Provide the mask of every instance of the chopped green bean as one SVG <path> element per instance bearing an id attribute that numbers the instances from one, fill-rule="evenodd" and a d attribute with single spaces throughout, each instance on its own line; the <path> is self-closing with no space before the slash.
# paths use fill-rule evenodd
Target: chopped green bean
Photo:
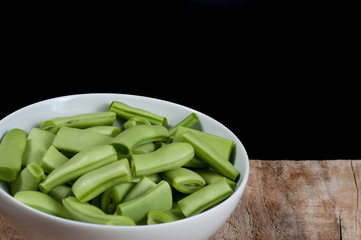
<path id="1" fill-rule="evenodd" d="M 97 196 L 94 198 L 92 199 L 96 199 L 100 200 L 100 204 L 99 207 L 103 212 L 107 214 L 111 214 L 115 212 L 116 206 L 113 205 L 114 201 L 112 201 L 112 188 L 109 188 L 101 194 Z M 91 201 L 92 205 L 94 205 L 93 200 Z"/>
<path id="2" fill-rule="evenodd" d="M 153 175 L 148 175 L 144 177 L 148 177 L 147 178 L 155 183 L 159 183 L 162 179 L 159 174 L 151 174 Z M 145 176 L 141 176 L 142 177 L 137 177 L 132 179 L 132 182 L 137 183 L 142 180 L 142 178 Z"/>
<path id="3" fill-rule="evenodd" d="M 112 190 L 112 196 L 113 198 L 115 203 L 118 203 L 115 205 L 117 205 L 122 202 L 127 195 L 136 184 L 137 183 L 131 182 L 127 183 L 122 183 L 118 185 L 113 187 Z"/>
<path id="4" fill-rule="evenodd" d="M 51 172 L 43 182 L 39 186 L 41 191 L 46 193 L 55 187 L 76 179 L 88 172 L 113 162 L 117 161 L 117 156 L 116 152 L 113 147 L 108 145 L 104 145 L 90 148 L 86 150 L 80 152 L 73 157 L 68 161 Z"/>
<path id="5" fill-rule="evenodd" d="M 26 147 L 22 163 L 23 167 L 30 163 L 35 163 L 39 165 L 40 165 L 42 158 L 43 155 L 48 149 L 51 145 L 53 141 L 55 135 L 52 133 L 45 131 L 42 130 L 38 128 L 32 128 L 29 135 L 27 139 Z"/>
<path id="6" fill-rule="evenodd" d="M 238 171 L 228 160 L 224 158 L 216 152 L 212 146 L 211 146 L 205 141 L 199 138 L 189 131 L 188 133 L 184 134 L 181 139 L 182 141 L 190 143 L 193 147 L 197 156 L 201 158 L 203 161 L 207 162 L 210 166 L 216 170 L 221 174 L 226 177 L 232 180 L 234 180 L 239 176 L 239 172 Z"/>
<path id="7" fill-rule="evenodd" d="M 118 205 L 120 204 L 130 191 L 136 184 L 137 183 L 131 182 L 125 182 L 110 188 L 103 193 L 101 197 L 101 203 L 100 205 L 102 210 L 106 213 L 110 214 L 114 213 Z"/>
<path id="8" fill-rule="evenodd" d="M 86 130 L 89 130 L 97 132 L 105 135 L 110 137 L 114 137 L 118 135 L 120 132 L 120 128 L 115 126 L 93 126 L 95 127 L 86 128 Z"/>
<path id="9" fill-rule="evenodd" d="M 196 113 L 195 114 L 194 112 L 190 114 L 185 118 L 177 124 L 169 129 L 170 135 L 173 136 L 175 135 L 177 131 L 180 126 L 189 128 L 193 126 L 198 120 L 199 119 Z"/>
<path id="10" fill-rule="evenodd" d="M 208 184 L 210 184 L 219 180 L 225 177 L 222 176 L 222 175 L 215 171 L 209 168 L 207 169 L 195 169 L 194 172 L 195 172 L 201 176 L 205 181 Z M 233 181 L 227 178 L 226 179 L 226 180 L 229 184 L 232 189 L 235 189 L 236 187 L 236 183 Z"/>
<path id="11" fill-rule="evenodd" d="M 91 223 L 107 225 L 130 226 L 134 226 L 135 224 L 133 220 L 128 217 L 115 215 L 110 215 L 106 214 L 98 208 L 88 203 L 84 203 L 80 202 L 77 198 L 73 197 L 69 197 L 63 200 L 63 204 L 73 219 L 84 222 Z"/>
<path id="12" fill-rule="evenodd" d="M 44 154 L 41 161 L 40 165 L 44 172 L 49 173 L 53 171 L 56 168 L 68 161 L 69 159 L 66 157 L 55 148 L 56 147 L 50 146 L 49 148 Z"/>
<path id="13" fill-rule="evenodd" d="M 61 203 L 60 203 L 48 195 L 44 193 L 36 191 L 20 191 L 22 192 L 17 192 L 14 197 L 17 200 L 31 207 L 43 212 L 56 216 L 64 218 L 71 219 L 71 217 L 68 212 Z"/>
<path id="14" fill-rule="evenodd" d="M 209 167 L 209 164 L 202 160 L 197 156 L 195 155 L 191 160 L 184 165 L 183 165 L 184 167 L 195 168 L 205 168 Z"/>
<path id="15" fill-rule="evenodd" d="M 134 154 L 141 154 L 153 152 L 155 149 L 156 151 L 157 145 L 155 143 L 151 142 L 152 143 L 146 143 L 138 146 L 131 152 Z"/>
<path id="16" fill-rule="evenodd" d="M 150 211 L 147 216 L 147 223 L 148 225 L 157 224 L 175 221 L 177 220 L 184 219 L 185 217 L 182 211 L 176 202 L 175 204 L 174 202 L 172 209 L 165 211 Z"/>
<path id="17" fill-rule="evenodd" d="M 145 176 L 147 177 L 147 178 L 155 183 L 159 183 L 162 179 L 159 174 L 153 174 Z"/>
<path id="18" fill-rule="evenodd" d="M 232 140 L 215 135 L 207 133 L 193 129 L 180 126 L 178 128 L 173 140 L 174 142 L 179 141 L 181 141 L 181 137 L 185 134 L 189 132 L 196 136 L 198 138 L 206 142 L 223 158 L 228 160 L 229 162 L 233 147 L 234 143 Z"/>
<path id="19" fill-rule="evenodd" d="M 151 125 L 151 123 L 146 119 L 139 117 L 131 117 L 133 118 L 129 118 L 122 126 L 122 130 L 125 130 L 132 127 L 139 125 Z"/>
<path id="20" fill-rule="evenodd" d="M 229 185 L 227 181 L 223 177 L 223 179 L 217 181 L 211 184 L 206 186 L 177 202 L 182 211 L 185 216 L 188 217 L 198 214 L 218 204 L 230 196 L 233 192 L 232 188 Z"/>
<path id="21" fill-rule="evenodd" d="M 161 173 L 162 178 L 167 181 L 170 185 L 180 192 L 189 194 L 194 192 L 198 190 L 203 187 L 206 183 L 202 177 L 196 173 L 188 169 L 184 168 L 179 168 L 172 170 Z"/>
<path id="22" fill-rule="evenodd" d="M 156 186 L 156 183 L 155 183 L 146 177 L 144 177 L 132 188 L 124 199 L 123 202 L 126 202 L 134 199 L 140 196 L 155 186 Z"/>
<path id="23" fill-rule="evenodd" d="M 135 173 L 135 177 L 145 176 L 178 168 L 182 166 L 194 157 L 194 149 L 190 144 L 182 142 L 175 142 L 158 149 L 152 153 L 132 155 L 131 157 L 132 163 L 132 168 Z"/>
<path id="24" fill-rule="evenodd" d="M 119 117 L 127 120 L 128 119 L 134 117 L 139 117 L 143 118 L 147 120 L 152 124 L 161 125 L 165 127 L 167 127 L 168 123 L 167 118 L 160 116 L 145 110 L 137 108 L 132 107 L 124 103 L 116 101 L 113 101 L 110 106 L 109 109 L 110 112 L 115 112 Z"/>
<path id="25" fill-rule="evenodd" d="M 117 214 L 119 215 L 126 216 L 132 218 L 135 222 L 139 222 L 145 219 L 149 211 L 154 210 L 164 211 L 168 210 L 172 208 L 172 191 L 170 185 L 166 181 L 162 180 L 162 181 L 142 195 L 130 201 L 123 203 L 119 204 L 117 208 Z"/>
<path id="26" fill-rule="evenodd" d="M 85 129 L 81 129 L 65 127 L 60 128 L 55 137 L 52 145 L 57 149 L 65 152 L 66 153 L 70 153 L 74 154 L 91 147 L 105 145 L 114 139 L 113 138 L 97 132 Z"/>
<path id="27" fill-rule="evenodd" d="M 129 155 L 135 147 L 139 146 L 139 145 L 151 142 L 158 141 L 164 141 L 168 140 L 169 136 L 169 132 L 165 127 L 157 125 L 138 125 L 131 128 L 127 129 L 122 132 L 117 136 L 109 144 L 115 147 L 116 151 L 124 155 Z"/>
<path id="28" fill-rule="evenodd" d="M 27 134 L 24 130 L 14 128 L 8 131 L 4 136 L 0 144 L 0 180 L 9 181 L 13 181 L 21 170 L 22 160 L 26 147 L 27 138 Z"/>
<path id="29" fill-rule="evenodd" d="M 80 202 L 86 202 L 94 198 L 102 193 L 109 188 L 123 182 L 130 182 L 132 177 L 128 161 L 127 159 L 123 159 L 109 164 L 99 168 L 91 171 L 83 175 L 73 184 L 72 189 L 74 194 Z"/>
<path id="30" fill-rule="evenodd" d="M 30 163 L 24 168 L 13 182 L 12 181 L 10 185 L 11 189 L 11 192 L 13 196 L 18 192 L 20 191 L 33 190 L 33 191 L 38 190 L 39 183 L 44 179 L 44 172 L 42 168 L 38 165 L 34 163 Z"/>
<path id="31" fill-rule="evenodd" d="M 112 112 L 100 112 L 98 113 L 89 113 L 70 116 L 64 117 L 59 117 L 48 120 L 42 123 L 40 126 L 41 129 L 49 132 L 56 133 L 62 127 L 66 126 L 67 127 L 82 128 L 87 128 L 95 126 L 112 126 L 116 118 L 116 114 Z"/>
<path id="32" fill-rule="evenodd" d="M 60 185 L 54 188 L 50 191 L 49 190 L 48 195 L 52 197 L 56 200 L 61 203 L 63 199 L 74 195 L 72 191 L 71 186 L 70 186 L 66 184 L 62 184 L 64 185 Z"/>

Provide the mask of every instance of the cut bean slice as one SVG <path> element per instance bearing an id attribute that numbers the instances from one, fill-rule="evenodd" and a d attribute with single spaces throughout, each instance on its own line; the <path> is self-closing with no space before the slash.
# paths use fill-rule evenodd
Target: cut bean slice
<path id="1" fill-rule="evenodd" d="M 71 217 L 68 212 L 61 203 L 60 203 L 48 195 L 44 193 L 36 191 L 22 191 L 15 194 L 14 198 L 23 203 L 31 207 L 43 212 L 59 217 L 71 219 Z"/>
<path id="2" fill-rule="evenodd" d="M 131 128 L 127 129 L 122 132 L 112 140 L 109 144 L 113 146 L 117 152 L 123 155 L 129 155 L 137 146 L 148 143 L 156 141 L 167 141 L 169 137 L 169 132 L 165 127 L 157 125 L 138 125 Z"/>
<path id="3" fill-rule="evenodd" d="M 112 126 L 116 118 L 116 114 L 112 112 L 101 112 L 99 113 L 89 113 L 70 116 L 64 117 L 59 117 L 48 120 L 44 122 L 40 125 L 40 129 L 54 133 L 56 133 L 62 127 L 68 127 L 79 128 L 83 129 L 95 126 Z"/>
<path id="4" fill-rule="evenodd" d="M 70 197 L 63 200 L 63 204 L 73 219 L 80 221 L 90 223 L 100 224 L 107 225 L 130 226 L 134 226 L 135 224 L 133 220 L 128 217 L 115 215 L 110 215 L 106 214 L 101 210 L 95 206 L 88 203 L 83 203 L 74 197 Z"/>
<path id="5" fill-rule="evenodd" d="M 140 154 L 132 155 L 132 167 L 135 173 L 135 177 L 145 176 L 155 174 L 161 172 L 167 171 L 178 168 L 182 166 L 193 158 L 194 154 L 194 149 L 190 144 L 182 142 L 175 142 L 160 148 L 153 152 L 145 154 Z"/>
<path id="6" fill-rule="evenodd" d="M 27 138 L 27 133 L 20 129 L 12 129 L 7 132 L 2 139 L 0 145 L 0 180 L 9 181 L 13 181 L 21 170 L 22 160 L 26 148 Z"/>
<path id="7" fill-rule="evenodd" d="M 178 168 L 176 169 L 164 172 L 161 174 L 162 178 L 168 182 L 172 186 L 177 190 L 182 193 L 186 193 L 189 194 L 194 192 L 205 186 L 206 183 L 202 177 L 196 173 L 188 169 L 184 168 Z"/>
<path id="8" fill-rule="evenodd" d="M 117 154 L 113 147 L 108 145 L 104 145 L 91 148 L 78 153 L 68 161 L 51 172 L 44 181 L 40 183 L 39 187 L 41 191 L 47 193 L 51 190 L 57 186 L 67 183 L 78 178 L 86 173 L 103 166 L 113 162 L 117 161 Z"/>
<path id="9" fill-rule="evenodd" d="M 178 204 L 182 211 L 185 216 L 188 217 L 198 214 L 218 204 L 227 198 L 233 193 L 233 189 L 229 185 L 225 178 L 206 186 L 199 190 L 193 193 L 179 201 L 178 200 Z"/>
<path id="10" fill-rule="evenodd" d="M 118 215 L 126 216 L 132 218 L 136 222 L 138 222 L 145 219 L 149 211 L 154 210 L 164 211 L 168 210 L 172 208 L 172 193 L 170 185 L 165 181 L 163 180 L 154 187 L 148 191 L 144 194 L 128 202 L 122 203 L 118 205 L 117 210 Z"/>
<path id="11" fill-rule="evenodd" d="M 81 176 L 72 186 L 72 190 L 77 199 L 82 202 L 86 202 L 96 197 L 102 193 L 106 190 L 111 187 L 119 184 L 123 182 L 131 182 L 132 176 L 130 169 L 129 164 L 127 159 L 122 159 L 99 168 L 91 171 Z"/>
<path id="12" fill-rule="evenodd" d="M 140 117 L 147 120 L 152 124 L 159 125 L 166 127 L 167 127 L 168 123 L 167 118 L 160 116 L 145 110 L 133 107 L 121 102 L 115 101 L 113 101 L 110 105 L 109 110 L 110 112 L 114 112 L 120 117 L 127 120 L 128 119 L 134 117 Z"/>

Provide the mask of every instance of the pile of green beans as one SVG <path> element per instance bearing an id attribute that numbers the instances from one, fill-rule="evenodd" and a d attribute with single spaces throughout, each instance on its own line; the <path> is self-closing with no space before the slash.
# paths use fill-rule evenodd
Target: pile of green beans
<path id="1" fill-rule="evenodd" d="M 183 219 L 200 213 L 215 206 L 233 194 L 239 173 L 230 160 L 234 141 L 191 128 L 198 120 L 197 113 L 191 113 L 181 121 L 168 128 L 168 119 L 146 110 L 136 108 L 114 100 L 109 106 L 109 112 L 91 113 L 60 117 L 46 120 L 40 126 L 32 128 L 29 135 L 22 129 L 12 129 L 5 133 L 0 144 L 0 180 L 9 182 L 11 194 L 19 201 L 38 210 L 58 217 L 95 224 L 127 226 L 158 224 Z M 118 118 L 121 123 L 115 124 Z"/>

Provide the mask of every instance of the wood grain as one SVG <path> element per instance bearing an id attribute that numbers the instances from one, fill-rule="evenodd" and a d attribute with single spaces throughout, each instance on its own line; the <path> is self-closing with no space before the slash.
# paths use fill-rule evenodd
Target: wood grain
<path id="1" fill-rule="evenodd" d="M 250 175 L 248 184 L 240 202 L 231 216 L 227 221 L 209 240 L 272 239 L 338 239 L 348 240 L 361 239 L 361 160 L 324 160 L 320 161 L 314 160 L 297 161 L 287 160 L 274 161 L 262 160 L 250 160 Z M 0 239 L 9 240 L 23 240 L 13 227 L 9 225 L 5 219 L 0 216 Z"/>
<path id="2" fill-rule="evenodd" d="M 218 230 L 210 240 L 223 239 L 227 240 L 250 239 L 346 239 L 361 239 L 361 160 L 300 161 L 274 161 L 250 160 L 250 178 L 244 194 L 236 210 L 227 221 L 222 228 Z"/>

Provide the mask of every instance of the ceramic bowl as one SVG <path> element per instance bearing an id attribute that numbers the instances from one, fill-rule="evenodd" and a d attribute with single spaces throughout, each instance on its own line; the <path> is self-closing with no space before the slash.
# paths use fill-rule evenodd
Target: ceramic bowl
<path id="1" fill-rule="evenodd" d="M 202 131 L 231 139 L 235 142 L 233 154 L 233 161 L 241 176 L 237 183 L 236 189 L 233 195 L 217 206 L 195 216 L 174 222 L 147 226 L 108 226 L 84 223 L 60 218 L 42 212 L 27 206 L 16 200 L 10 195 L 8 183 L 0 181 L 0 212 L 16 229 L 19 233 L 27 239 L 61 239 L 108 240 L 112 239 L 123 240 L 142 240 L 146 239 L 171 240 L 198 240 L 207 239 L 221 227 L 237 206 L 244 191 L 249 176 L 249 162 L 246 151 L 238 138 L 222 124 L 208 116 L 190 108 L 163 100 L 140 96 L 121 94 L 82 94 L 54 98 L 36 103 L 17 110 L 0 121 L 0 134 L 1 138 L 11 128 L 21 128 L 29 133 L 30 129 L 40 125 L 44 120 L 56 117 L 91 112 L 107 111 L 110 103 L 114 100 L 121 101 L 132 106 L 145 109 L 168 118 L 169 126 L 176 123 L 192 112 L 196 112 L 199 117 L 199 121 L 194 128 Z"/>

